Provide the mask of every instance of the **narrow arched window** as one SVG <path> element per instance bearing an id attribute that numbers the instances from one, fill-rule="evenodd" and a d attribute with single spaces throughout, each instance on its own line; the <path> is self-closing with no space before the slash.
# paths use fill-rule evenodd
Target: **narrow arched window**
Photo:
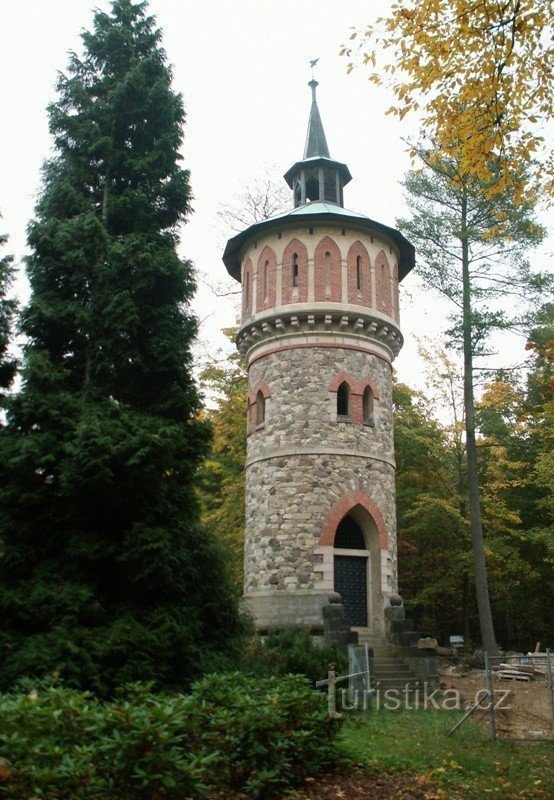
<path id="1" fill-rule="evenodd" d="M 347 382 L 342 382 L 337 390 L 337 417 L 349 417 L 350 413 L 350 388 Z"/>
<path id="2" fill-rule="evenodd" d="M 374 428 L 374 397 L 371 389 L 368 385 L 364 391 L 362 400 L 363 410 L 363 420 L 364 424 Z"/>
<path id="3" fill-rule="evenodd" d="M 295 252 L 292 257 L 292 283 L 293 287 L 297 287 L 299 282 L 299 275 L 298 256 Z"/>
<path id="4" fill-rule="evenodd" d="M 358 255 L 356 259 L 356 274 L 357 290 L 361 292 L 362 284 L 362 261 L 361 256 Z"/>
<path id="5" fill-rule="evenodd" d="M 245 282 L 245 308 L 247 309 L 249 308 L 250 292 L 250 275 L 248 271 L 246 271 Z"/>
<path id="6" fill-rule="evenodd" d="M 265 399 L 263 394 L 261 390 L 257 392 L 256 401 L 256 426 L 263 424 L 265 421 Z"/>
<path id="7" fill-rule="evenodd" d="M 269 265 L 269 261 L 266 260 L 264 265 L 263 274 L 263 290 L 264 300 L 267 300 L 268 294 L 268 279 Z"/>
<path id="8" fill-rule="evenodd" d="M 330 295 L 331 289 L 331 255 L 329 251 L 326 251 L 324 257 L 324 267 L 325 285 L 325 289 L 326 293 Z"/>

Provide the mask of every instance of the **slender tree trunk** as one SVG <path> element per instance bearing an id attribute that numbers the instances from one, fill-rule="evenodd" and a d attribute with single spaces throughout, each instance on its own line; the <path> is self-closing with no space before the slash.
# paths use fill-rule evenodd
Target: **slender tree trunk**
<path id="1" fill-rule="evenodd" d="M 470 605 L 469 601 L 470 597 L 470 582 L 468 573 L 464 571 L 462 579 L 462 607 L 463 625 L 464 647 L 469 648 L 471 639 L 470 622 L 470 614 L 469 616 Z"/>
<path id="2" fill-rule="evenodd" d="M 473 369 L 472 317 L 471 306 L 471 285 L 469 271 L 469 251 L 467 225 L 467 199 L 464 195 L 462 202 L 462 260 L 463 282 L 463 339 L 464 361 L 464 396 L 467 464 L 470 522 L 475 578 L 475 584 L 480 626 L 483 647 L 491 656 L 498 652 L 495 637 L 490 602 L 484 546 L 479 488 L 475 424 Z"/>

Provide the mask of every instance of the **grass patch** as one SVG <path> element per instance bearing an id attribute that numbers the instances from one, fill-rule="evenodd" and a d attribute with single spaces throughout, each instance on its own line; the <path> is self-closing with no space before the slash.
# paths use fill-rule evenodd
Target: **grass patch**
<path id="1" fill-rule="evenodd" d="M 458 713 L 432 710 L 370 710 L 370 717 L 366 720 L 353 717 L 346 721 L 338 740 L 341 756 L 353 760 L 371 772 L 388 772 L 405 771 L 413 773 L 440 786 L 458 789 L 464 798 L 479 800 L 489 795 L 502 798 L 521 797 L 553 797 L 554 793 L 553 747 L 551 743 L 536 743 L 504 741 L 491 742 L 477 723 L 469 720 L 450 738 L 446 734 L 459 717 Z"/>

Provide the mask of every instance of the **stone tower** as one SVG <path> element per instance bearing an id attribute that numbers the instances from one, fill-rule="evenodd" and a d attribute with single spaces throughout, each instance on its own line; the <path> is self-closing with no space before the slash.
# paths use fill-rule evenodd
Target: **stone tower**
<path id="1" fill-rule="evenodd" d="M 293 209 L 252 226 L 227 242 L 223 259 L 229 273 L 242 284 L 242 320 L 236 343 L 246 359 L 249 374 L 244 597 L 259 630 L 292 625 L 321 630 L 322 608 L 331 592 L 339 591 L 351 625 L 380 636 L 384 630 L 384 610 L 391 595 L 397 592 L 397 565 L 391 364 L 403 344 L 399 326 L 398 284 L 414 266 L 414 247 L 396 230 L 343 208 L 343 187 L 352 179 L 348 167 L 330 157 L 316 98 L 317 81 L 311 80 L 312 100 L 304 156 L 284 176 L 293 193 Z"/>

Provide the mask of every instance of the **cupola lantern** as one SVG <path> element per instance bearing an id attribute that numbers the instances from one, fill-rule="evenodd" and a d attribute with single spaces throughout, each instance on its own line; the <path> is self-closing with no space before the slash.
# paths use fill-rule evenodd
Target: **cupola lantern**
<path id="1" fill-rule="evenodd" d="M 317 102 L 316 91 L 318 82 L 313 78 L 309 83 L 312 93 L 312 100 L 303 159 L 292 166 L 287 172 L 284 177 L 293 192 L 293 203 L 295 208 L 313 202 L 327 202 L 340 206 L 344 206 L 343 193 L 343 187 L 353 179 L 346 165 L 331 158 Z"/>

